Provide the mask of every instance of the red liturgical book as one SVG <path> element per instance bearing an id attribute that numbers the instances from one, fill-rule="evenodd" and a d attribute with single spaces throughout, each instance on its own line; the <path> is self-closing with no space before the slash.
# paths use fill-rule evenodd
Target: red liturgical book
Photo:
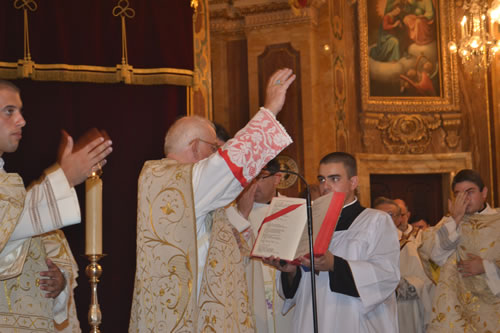
<path id="1" fill-rule="evenodd" d="M 309 250 L 306 200 L 297 198 L 277 197 L 272 200 L 265 218 L 261 225 L 253 248 L 251 254 L 254 257 L 268 257 L 273 256 L 287 261 L 292 262 L 297 258 L 308 254 Z M 321 256 L 327 251 L 345 200 L 345 193 L 337 192 L 325 195 L 315 200 L 312 205 L 314 252 L 314 256 Z"/>

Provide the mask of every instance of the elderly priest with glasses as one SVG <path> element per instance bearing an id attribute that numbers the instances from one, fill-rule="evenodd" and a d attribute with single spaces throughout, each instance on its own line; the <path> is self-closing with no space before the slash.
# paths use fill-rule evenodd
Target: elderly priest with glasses
<path id="1" fill-rule="evenodd" d="M 224 253 L 224 244 L 234 242 L 234 235 L 211 224 L 209 213 L 232 202 L 269 161 L 293 141 L 275 118 L 283 106 L 287 89 L 295 78 L 290 69 L 280 69 L 272 75 L 267 86 L 265 105 L 235 137 L 216 150 L 216 134 L 212 123 L 200 117 L 184 117 L 175 122 L 167 132 L 165 140 L 165 159 L 146 162 L 140 175 L 138 188 L 137 237 L 137 261 L 134 293 L 129 332 L 169 332 L 174 331 L 197 332 L 201 331 L 252 332 L 254 326 L 251 315 L 244 308 L 231 303 L 242 296 L 231 273 L 237 273 L 230 256 Z M 219 285 L 211 282 L 219 273 L 227 274 L 228 279 Z M 220 303 L 217 298 L 223 292 L 223 299 L 231 304 Z M 215 271 L 222 266 L 224 271 Z"/>

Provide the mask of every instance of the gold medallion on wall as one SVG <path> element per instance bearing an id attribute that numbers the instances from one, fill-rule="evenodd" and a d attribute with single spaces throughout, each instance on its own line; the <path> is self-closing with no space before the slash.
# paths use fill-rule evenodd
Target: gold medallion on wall
<path id="1" fill-rule="evenodd" d="M 292 158 L 288 156 L 284 155 L 280 155 L 276 158 L 278 162 L 281 170 L 286 170 L 298 173 L 299 171 L 298 165 L 296 161 Z M 298 176 L 292 174 L 284 173 L 277 187 L 279 189 L 286 189 L 292 187 L 296 183 Z"/>

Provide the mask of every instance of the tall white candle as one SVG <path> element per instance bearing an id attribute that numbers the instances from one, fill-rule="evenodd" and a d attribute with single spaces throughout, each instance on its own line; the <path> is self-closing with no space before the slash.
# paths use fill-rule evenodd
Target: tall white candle
<path id="1" fill-rule="evenodd" d="M 91 177 L 86 180 L 86 241 L 85 254 L 89 255 L 98 254 L 102 254 L 102 180 L 97 176 Z"/>

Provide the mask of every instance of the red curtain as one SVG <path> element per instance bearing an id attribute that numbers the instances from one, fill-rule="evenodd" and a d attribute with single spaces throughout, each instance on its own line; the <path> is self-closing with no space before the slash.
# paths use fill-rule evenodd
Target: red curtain
<path id="1" fill-rule="evenodd" d="M 163 141 L 166 130 L 175 119 L 186 112 L 186 88 L 175 86 L 136 86 L 120 84 L 77 83 L 63 82 L 44 82 L 28 80 L 14 80 L 21 90 L 27 124 L 17 153 L 3 155 L 9 172 L 19 172 L 27 184 L 39 176 L 43 170 L 55 161 L 61 129 L 65 129 L 76 138 L 92 127 L 106 130 L 112 138 L 114 150 L 104 169 L 103 217 L 104 251 L 107 255 L 101 262 L 103 273 L 98 289 L 103 319 L 101 330 L 105 332 L 127 332 L 135 271 L 137 178 L 145 160 L 163 158 Z M 38 10 L 29 13 L 32 60 L 40 64 L 56 63 L 113 66 L 121 62 L 121 21 L 111 13 L 118 0 L 84 0 L 36 0 Z M 171 67 L 193 69 L 192 12 L 188 0 L 129 0 L 130 5 L 135 11 L 135 17 L 127 20 L 128 49 L 129 63 L 136 68 Z M 23 57 L 23 12 L 15 9 L 12 1 L 0 1 L 0 61 L 14 62 Z M 83 332 L 89 331 L 87 316 L 90 299 L 89 283 L 84 271 L 88 261 L 83 257 L 85 228 L 83 223 L 64 230 L 80 268 L 76 298 L 78 314 Z M 77 187 L 83 221 L 85 212 L 84 184 Z"/>

